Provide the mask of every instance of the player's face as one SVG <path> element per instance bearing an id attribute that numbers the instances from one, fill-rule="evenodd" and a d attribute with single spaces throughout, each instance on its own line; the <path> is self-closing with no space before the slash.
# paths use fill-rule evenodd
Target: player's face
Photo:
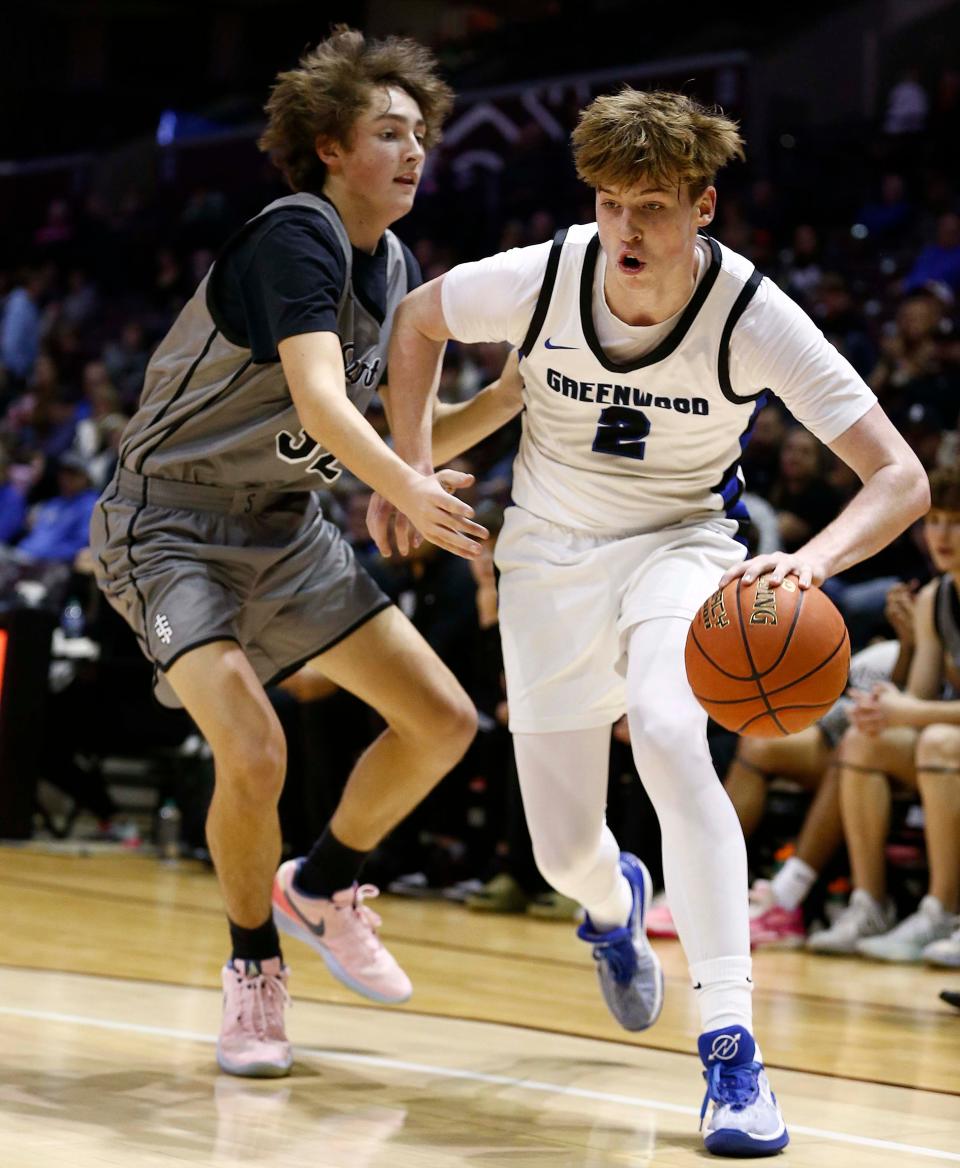
<path id="1" fill-rule="evenodd" d="M 960 572 L 960 511 L 932 508 L 927 514 L 924 520 L 924 533 L 931 558 L 938 572 Z"/>
<path id="2" fill-rule="evenodd" d="M 608 278 L 624 292 L 638 291 L 648 295 L 660 289 L 667 291 L 672 283 L 679 280 L 689 281 L 693 270 L 695 241 L 698 230 L 712 219 L 716 200 L 716 188 L 710 187 L 691 201 L 689 187 L 680 184 L 662 187 L 644 180 L 631 187 L 617 190 L 598 189 L 596 195 L 596 212 L 600 241 L 606 257 Z"/>
<path id="3" fill-rule="evenodd" d="M 411 208 L 421 177 L 425 157 L 424 142 L 426 127 L 418 104 L 406 91 L 391 87 L 374 91 L 366 110 L 356 119 L 348 144 L 318 144 L 318 149 L 332 179 L 352 197 L 369 205 L 371 211 L 391 223 L 406 214 Z"/>

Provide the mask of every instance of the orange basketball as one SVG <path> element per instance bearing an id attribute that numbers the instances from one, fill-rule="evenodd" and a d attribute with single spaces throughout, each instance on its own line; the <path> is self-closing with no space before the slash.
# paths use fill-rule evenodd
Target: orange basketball
<path id="1" fill-rule="evenodd" d="M 817 586 L 802 591 L 794 577 L 788 577 L 776 588 L 769 587 L 765 575 L 747 586 L 737 578 L 707 598 L 690 624 L 685 651 L 686 672 L 695 696 L 711 717 L 722 726 L 743 735 L 759 737 L 785 736 L 808 727 L 828 710 L 846 688 L 850 656 L 849 638 L 841 615 L 826 595 Z"/>

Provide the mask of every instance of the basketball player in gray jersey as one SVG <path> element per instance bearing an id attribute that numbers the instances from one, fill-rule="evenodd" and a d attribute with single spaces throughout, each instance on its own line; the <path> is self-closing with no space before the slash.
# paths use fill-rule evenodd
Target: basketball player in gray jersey
<path id="1" fill-rule="evenodd" d="M 915 962 L 960 968 L 960 680 L 960 470 L 952 467 L 934 470 L 930 476 L 931 509 L 924 518 L 924 533 L 930 556 L 940 575 L 921 588 L 914 605 L 914 650 L 904 692 L 885 682 L 857 695 L 851 716 L 853 724 L 841 741 L 839 751 L 841 807 L 854 887 L 848 906 L 831 928 L 809 938 L 808 947 L 818 953 L 859 954 L 876 960 Z M 892 778 L 920 792 L 930 877 L 928 891 L 915 911 L 896 925 L 893 905 L 887 894 L 885 847 L 890 826 Z"/>
<path id="2" fill-rule="evenodd" d="M 368 42 L 342 26 L 275 83 L 267 108 L 269 122 L 260 144 L 277 161 L 294 193 L 269 205 L 230 241 L 149 362 L 140 408 L 124 433 L 116 476 L 101 497 L 92 524 L 92 547 L 100 587 L 133 628 L 155 671 L 160 701 L 185 706 L 212 747 L 217 777 L 206 830 L 230 924 L 232 956 L 223 972 L 224 1013 L 217 1060 L 229 1074 L 283 1076 L 292 1064 L 283 1018 L 288 978 L 276 926 L 308 942 L 346 985 L 379 1002 L 405 1001 L 411 982 L 375 934 L 379 919 L 364 902 L 378 890 L 356 882 L 364 857 L 462 756 L 475 730 L 475 711 L 452 674 L 355 561 L 349 545 L 320 513 L 314 489 L 337 478 L 342 464 L 392 502 L 417 534 L 400 531 L 400 550 L 421 536 L 460 556 L 475 556 L 486 533 L 454 491 L 472 482 L 470 475 L 411 466 L 394 454 L 362 416 L 383 375 L 393 310 L 418 279 L 416 262 L 387 228 L 411 208 L 428 146 L 436 139 L 452 98 L 427 50 L 405 38 Z M 326 677 L 374 706 L 388 726 L 357 763 L 330 824 L 307 858 L 281 866 L 277 804 L 286 771 L 283 733 L 263 688 L 312 661 Z M 446 420 L 446 458 L 470 445 L 518 410 L 519 387 L 502 402 L 497 383 Z"/>

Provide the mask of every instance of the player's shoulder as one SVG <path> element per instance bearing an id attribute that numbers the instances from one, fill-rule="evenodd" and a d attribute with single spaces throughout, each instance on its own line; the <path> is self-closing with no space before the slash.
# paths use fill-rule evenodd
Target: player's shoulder
<path id="1" fill-rule="evenodd" d="M 268 242 L 280 246 L 308 241 L 338 253 L 344 251 L 340 234 L 331 218 L 318 208 L 299 204 L 271 205 L 248 223 L 250 238 L 258 243 Z"/>
<path id="2" fill-rule="evenodd" d="M 735 280 L 744 284 L 751 278 L 756 270 L 755 266 L 751 260 L 723 244 L 718 240 L 712 237 L 703 237 L 711 247 L 711 252 L 719 253 L 720 265 L 720 275 L 726 278 Z"/>
<path id="3" fill-rule="evenodd" d="M 756 284 L 737 322 L 734 333 L 739 346 L 751 341 L 762 349 L 772 341 L 790 336 L 808 339 L 811 330 L 816 331 L 816 325 L 802 307 L 789 297 L 770 277 L 759 272 L 751 260 L 713 239 L 720 251 L 721 265 L 718 281 L 732 282 L 731 295 L 746 288 L 754 277 Z"/>
<path id="4" fill-rule="evenodd" d="M 388 244 L 395 247 L 403 261 L 407 277 L 407 290 L 412 291 L 423 283 L 422 271 L 419 262 L 410 247 L 391 230 L 387 229 L 385 233 L 385 238 Z"/>
<path id="5" fill-rule="evenodd" d="M 563 229 L 554 236 L 554 242 L 561 234 L 564 247 L 585 249 L 597 235 L 597 226 L 595 222 L 581 224 L 573 224 Z"/>

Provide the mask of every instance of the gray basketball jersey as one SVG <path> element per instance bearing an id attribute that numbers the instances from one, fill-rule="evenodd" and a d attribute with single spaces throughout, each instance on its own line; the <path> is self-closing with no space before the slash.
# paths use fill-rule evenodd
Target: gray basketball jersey
<path id="1" fill-rule="evenodd" d="M 228 340 L 212 315 L 208 299 L 209 271 L 149 362 L 139 408 L 125 430 L 120 450 L 120 466 L 141 475 L 209 485 L 264 488 L 280 491 L 313 490 L 335 480 L 341 472 L 339 465 L 301 426 L 280 363 L 254 364 L 250 350 Z M 334 206 L 316 195 L 301 193 L 274 200 L 250 222 L 286 207 L 307 207 L 326 219 L 341 245 L 346 266 L 346 279 L 337 310 L 337 331 L 342 345 L 348 397 L 361 413 L 365 412 L 382 377 L 395 309 L 407 291 L 407 271 L 401 247 L 393 232 L 387 231 L 386 315 L 382 325 L 354 295 L 352 281 L 352 246 Z"/>

